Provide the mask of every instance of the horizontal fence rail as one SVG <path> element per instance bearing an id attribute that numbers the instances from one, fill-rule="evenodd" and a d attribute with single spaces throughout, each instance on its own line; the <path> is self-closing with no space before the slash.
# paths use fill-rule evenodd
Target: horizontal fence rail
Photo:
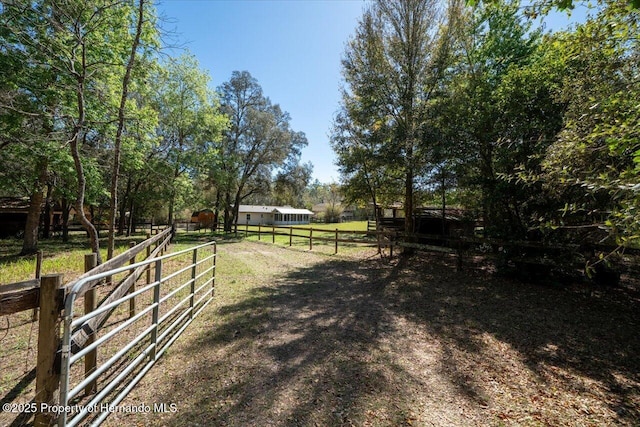
<path id="1" fill-rule="evenodd" d="M 126 396 L 191 322 L 207 305 L 212 299 L 215 286 L 216 242 L 210 242 L 192 248 L 84 277 L 72 285 L 66 297 L 61 357 L 60 408 L 77 408 L 73 411 L 61 411 L 57 421 L 59 426 L 99 425 Z M 75 315 L 75 302 L 91 288 L 108 277 L 116 277 L 127 273 L 131 283 L 125 283 L 127 279 L 122 280 L 122 289 L 129 290 L 106 299 L 94 310 L 79 316 Z M 84 371 L 80 362 L 96 352 L 99 356 L 95 367 L 89 371 Z M 131 287 L 144 271 L 152 272 L 152 278 L 139 288 Z M 140 304 L 137 311 L 129 311 L 133 301 Z M 88 339 L 92 334 L 94 339 Z"/>
<path id="2" fill-rule="evenodd" d="M 458 268 L 462 268 L 465 260 L 471 260 L 473 256 L 478 255 L 502 264 L 507 262 L 516 268 L 523 266 L 537 266 L 548 269 L 566 270 L 569 274 L 584 275 L 586 263 L 594 261 L 594 254 L 600 253 L 623 252 L 628 256 L 640 256 L 640 248 L 625 248 L 605 243 L 595 243 L 581 242 L 568 244 L 551 241 L 525 240 L 512 240 L 492 238 L 461 234 L 454 235 L 407 233 L 397 229 L 382 227 L 376 230 L 372 229 L 375 224 L 369 222 L 366 230 L 356 230 L 331 229 L 327 227 L 312 227 L 265 225 L 244 225 L 237 230 L 247 236 L 257 236 L 258 240 L 270 239 L 272 243 L 276 243 L 276 236 L 288 236 L 288 245 L 292 247 L 294 238 L 306 240 L 309 250 L 313 250 L 315 241 L 334 246 L 334 253 L 338 254 L 339 244 L 348 245 L 378 246 L 378 252 L 384 255 L 383 250 L 388 250 L 388 257 L 392 257 L 396 248 L 438 253 L 455 256 Z"/>

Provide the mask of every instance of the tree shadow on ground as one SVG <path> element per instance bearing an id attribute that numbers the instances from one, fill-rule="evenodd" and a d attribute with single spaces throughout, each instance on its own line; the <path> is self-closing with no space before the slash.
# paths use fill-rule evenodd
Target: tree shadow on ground
<path id="1" fill-rule="evenodd" d="M 184 372 L 173 376 L 173 390 L 158 391 L 158 401 L 179 401 L 179 412 L 162 420 L 166 425 L 401 425 L 427 419 L 437 425 L 454 424 L 462 420 L 471 425 L 499 424 L 526 415 L 530 423 L 579 425 L 584 421 L 635 425 L 640 419 L 640 338 L 637 333 L 640 316 L 638 299 L 618 291 L 595 295 L 580 289 L 531 285 L 493 277 L 474 265 L 458 273 L 449 259 L 437 256 L 417 255 L 392 267 L 377 260 L 331 260 L 282 274 L 276 282 L 252 289 L 248 297 L 218 308 L 209 318 L 211 329 L 199 335 L 188 349 Z M 463 418 L 428 410 L 449 406 L 461 408 Z M 607 413 L 601 413 L 588 402 L 601 402 Z"/>

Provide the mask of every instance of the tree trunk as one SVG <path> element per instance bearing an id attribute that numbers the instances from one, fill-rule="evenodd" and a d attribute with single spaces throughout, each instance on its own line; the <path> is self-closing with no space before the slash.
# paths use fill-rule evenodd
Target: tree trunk
<path id="1" fill-rule="evenodd" d="M 81 130 L 78 129 L 75 136 L 71 139 L 70 147 L 75 167 L 78 180 L 77 191 L 77 196 L 75 202 L 75 208 L 80 222 L 85 229 L 89 237 L 91 250 L 96 254 L 98 264 L 102 263 L 99 247 L 99 240 L 97 231 L 93 224 L 87 218 L 84 211 L 84 202 L 86 187 L 86 179 L 80 158 L 78 146 L 78 137 L 77 133 Z"/>
<path id="2" fill-rule="evenodd" d="M 446 188 L 445 186 L 446 182 L 446 178 L 445 171 L 443 168 L 441 171 L 441 186 L 442 208 L 442 235 L 444 236 L 446 233 L 445 223 L 446 217 Z"/>
<path id="3" fill-rule="evenodd" d="M 144 8 L 145 0 L 139 0 L 138 8 L 136 32 L 135 34 L 122 83 L 122 89 L 120 103 L 118 111 L 118 123 L 115 140 L 111 188 L 111 195 L 109 215 L 108 252 L 107 258 L 110 259 L 113 257 L 115 241 L 115 229 L 116 213 L 118 205 L 117 195 L 120 166 L 121 146 L 123 130 L 124 129 L 126 100 L 128 96 L 128 89 L 135 60 L 137 50 L 141 36 L 144 17 Z"/>
<path id="4" fill-rule="evenodd" d="M 228 191 L 225 195 L 225 208 L 224 227 L 224 231 L 227 233 L 231 232 L 232 223 L 231 204 L 231 197 L 229 192 Z"/>
<path id="5" fill-rule="evenodd" d="M 21 255 L 31 254 L 37 252 L 39 227 L 43 201 L 44 197 L 44 186 L 47 178 L 48 170 L 48 161 L 44 158 L 40 158 L 37 165 L 38 177 L 34 185 L 33 191 L 30 198 L 30 203 L 25 226 Z"/>
<path id="6" fill-rule="evenodd" d="M 47 183 L 47 191 L 45 201 L 45 209 L 43 221 L 43 232 L 42 234 L 44 239 L 49 239 L 51 235 L 51 219 L 52 215 L 51 210 L 51 201 L 53 186 Z"/>
<path id="7" fill-rule="evenodd" d="M 129 215 L 128 220 L 126 226 L 127 227 L 126 236 L 128 237 L 132 234 L 133 230 L 134 218 L 134 202 L 132 197 L 130 201 Z"/>
<path id="8" fill-rule="evenodd" d="M 220 191 L 216 189 L 216 199 L 214 209 L 214 232 L 217 231 L 218 227 L 219 219 L 219 215 L 220 195 Z"/>
<path id="9" fill-rule="evenodd" d="M 126 210 L 127 204 L 129 200 L 131 191 L 131 181 L 130 176 L 127 180 L 127 184 L 125 192 L 120 203 L 119 217 L 117 235 L 123 235 L 125 230 L 126 222 Z"/>
<path id="10" fill-rule="evenodd" d="M 412 168 L 409 168 L 406 173 L 405 178 L 405 201 L 404 205 L 405 211 L 405 233 L 412 234 L 414 231 L 414 224 L 413 213 L 414 209 L 413 196 L 413 189 L 414 177 Z"/>
<path id="11" fill-rule="evenodd" d="M 66 197 L 62 199 L 62 241 L 66 243 L 69 239 L 69 231 L 68 227 L 70 208 L 67 198 Z"/>
<path id="12" fill-rule="evenodd" d="M 169 226 L 173 224 L 174 210 L 175 198 L 175 189 L 173 189 L 170 197 L 169 204 L 168 222 Z"/>
<path id="13" fill-rule="evenodd" d="M 99 245 L 99 237 L 95 227 L 87 218 L 84 211 L 84 203 L 86 188 L 86 178 L 80 156 L 79 145 L 80 134 L 84 131 L 86 117 L 84 91 L 85 89 L 85 74 L 87 69 L 86 52 L 86 47 L 82 42 L 81 46 L 82 62 L 82 70 L 77 76 L 77 84 L 76 93 L 78 114 L 69 145 L 75 168 L 77 177 L 77 193 L 75 203 L 75 209 L 81 223 L 89 236 L 91 251 L 96 254 L 98 266 L 102 262 Z"/>

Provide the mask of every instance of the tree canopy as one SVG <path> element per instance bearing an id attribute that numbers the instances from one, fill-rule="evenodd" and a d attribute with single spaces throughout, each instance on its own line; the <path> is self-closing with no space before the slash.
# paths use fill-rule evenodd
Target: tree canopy
<path id="1" fill-rule="evenodd" d="M 530 10 L 510 1 L 481 2 L 472 6 L 438 4 L 425 0 L 412 2 L 377 2 L 366 12 L 344 54 L 343 67 L 345 87 L 341 107 L 336 116 L 332 138 L 347 197 L 375 203 L 403 202 L 406 212 L 412 212 L 412 205 L 441 201 L 443 208 L 448 201 L 475 212 L 475 218 L 482 218 L 486 235 L 519 240 L 537 239 L 560 227 L 608 230 L 610 240 L 622 247 L 637 246 L 640 241 L 638 229 L 640 156 L 638 111 L 639 69 L 638 11 L 624 1 L 602 1 L 585 22 L 565 31 L 546 33 L 533 27 Z M 418 25 L 420 13 L 394 15 L 409 10 L 448 10 L 437 29 Z M 571 7 L 557 3 L 534 3 L 534 7 Z M 430 40 L 409 46 L 408 40 Z M 412 58 L 408 62 L 396 58 Z"/>

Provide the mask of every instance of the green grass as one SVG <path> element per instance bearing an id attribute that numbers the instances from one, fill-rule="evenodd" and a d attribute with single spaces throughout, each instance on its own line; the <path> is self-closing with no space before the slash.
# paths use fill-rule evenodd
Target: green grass
<path id="1" fill-rule="evenodd" d="M 60 238 L 44 239 L 40 240 L 39 247 L 44 253 L 41 275 L 50 274 L 64 274 L 64 280 L 68 281 L 80 275 L 84 270 L 84 255 L 90 253 L 89 243 L 85 233 L 72 233 L 68 242 L 62 242 Z M 36 255 L 18 256 L 23 242 L 17 239 L 1 239 L 0 244 L 0 285 L 33 279 L 35 277 Z M 295 226 L 293 233 L 308 237 L 309 229 L 313 229 L 314 238 L 334 238 L 336 229 L 343 231 L 358 231 L 363 233 L 353 236 L 349 234 L 340 234 L 339 238 L 362 238 L 367 229 L 367 221 L 359 221 L 336 224 L 314 224 Z M 183 249 L 213 239 L 224 241 L 233 237 L 218 233 L 214 234 L 207 232 L 189 232 L 179 231 L 173 250 Z M 138 243 L 145 239 L 144 233 L 127 237 L 116 237 L 116 255 L 127 250 L 131 241 Z M 313 240 L 313 251 L 332 254 L 335 248 L 333 241 Z M 339 243 L 339 254 L 348 254 L 368 248 L 362 245 L 347 243 Z M 291 247 L 302 250 L 309 250 L 309 238 L 293 236 Z M 276 245 L 289 246 L 288 227 L 276 228 L 276 231 L 287 235 L 277 235 L 275 239 Z M 259 240 L 272 243 L 271 227 L 261 227 L 262 233 Z M 247 240 L 258 241 L 258 226 L 249 226 Z M 101 257 L 106 260 L 106 238 L 101 238 Z M 238 227 L 238 238 L 245 238 L 245 227 Z"/>
<path id="2" fill-rule="evenodd" d="M 361 240 L 366 237 L 367 221 L 357 221 L 337 224 L 316 224 L 275 227 L 275 238 L 273 234 L 274 226 L 239 226 L 237 237 L 233 234 L 213 233 L 214 238 L 220 241 L 229 240 L 245 239 L 249 241 L 259 241 L 285 247 L 290 247 L 300 250 L 310 250 L 309 237 L 313 229 L 313 251 L 318 253 L 335 254 L 335 238 L 337 229 L 339 239 L 354 239 Z M 367 244 L 344 242 L 339 242 L 338 253 L 342 255 L 357 255 L 370 250 L 371 246 L 376 244 L 373 239 L 371 244 Z M 289 245 L 290 238 L 288 234 L 292 231 L 291 245 Z M 199 232 L 191 232 L 195 236 Z"/>
<path id="3" fill-rule="evenodd" d="M 40 240 L 39 247 L 43 252 L 43 261 L 40 275 L 51 274 L 64 274 L 64 280 L 68 281 L 80 275 L 84 270 L 84 255 L 89 254 L 90 250 L 89 242 L 84 233 L 72 233 L 68 242 L 62 242 L 60 238 L 44 239 Z M 36 261 L 36 255 L 18 256 L 22 246 L 22 241 L 17 239 L 2 239 L 0 243 L 0 285 L 33 279 L 35 277 Z M 116 238 L 115 254 L 117 255 L 127 250 L 131 241 L 139 243 L 147 237 L 142 234 L 126 237 L 120 237 Z M 106 259 L 107 254 L 105 237 L 100 242 L 102 259 Z"/>

